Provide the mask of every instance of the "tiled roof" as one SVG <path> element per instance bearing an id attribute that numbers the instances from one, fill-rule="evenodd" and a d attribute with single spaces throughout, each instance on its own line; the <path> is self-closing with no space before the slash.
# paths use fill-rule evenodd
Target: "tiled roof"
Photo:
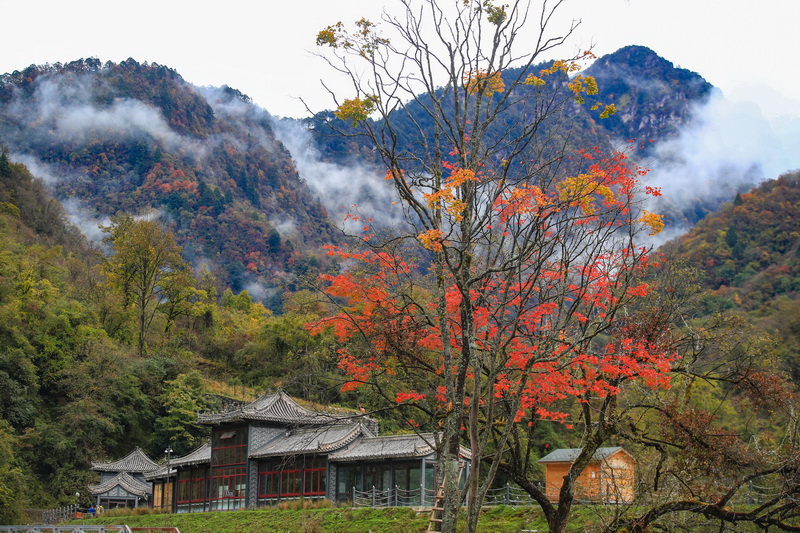
<path id="1" fill-rule="evenodd" d="M 154 471 L 160 467 L 160 465 L 151 460 L 139 447 L 137 447 L 125 457 L 116 461 L 104 463 L 102 462 L 92 462 L 92 470 L 107 472 L 121 472 L 142 473 Z"/>
<path id="2" fill-rule="evenodd" d="M 95 485 L 89 485 L 89 489 L 91 494 L 95 495 L 104 493 L 112 489 L 117 486 L 119 486 L 129 493 L 143 498 L 152 492 L 150 485 L 135 478 L 126 472 L 121 472 L 114 477 L 102 483 Z"/>
<path id="3" fill-rule="evenodd" d="M 199 447 L 183 456 L 171 459 L 170 464 L 174 466 L 182 466 L 205 463 L 210 463 L 211 457 L 211 445 L 210 441 L 206 441 Z"/>
<path id="4" fill-rule="evenodd" d="M 152 481 L 157 479 L 166 478 L 174 475 L 177 471 L 171 464 L 168 471 L 167 465 L 162 465 L 158 469 L 144 474 L 144 478 L 148 481 Z"/>
<path id="5" fill-rule="evenodd" d="M 571 463 L 576 460 L 582 449 L 580 448 L 566 448 L 562 449 L 557 449 L 538 460 L 539 463 L 545 463 L 564 462 Z M 598 448 L 592 456 L 592 461 L 600 461 L 610 456 L 623 449 L 624 448 L 617 446 L 619 447 L 610 447 Z"/>
<path id="6" fill-rule="evenodd" d="M 342 448 L 364 434 L 372 436 L 366 428 L 360 423 L 353 424 L 306 428 L 288 431 L 284 434 L 272 440 L 260 448 L 251 453 L 250 457 L 258 458 L 309 453 L 329 453 Z"/>
<path id="7" fill-rule="evenodd" d="M 420 458 L 432 454 L 434 450 L 433 434 L 418 435 L 412 434 L 410 435 L 400 435 L 376 437 L 369 437 L 358 440 L 353 446 L 344 450 L 329 455 L 329 461 L 348 461 L 369 460 L 389 458 Z"/>
<path id="8" fill-rule="evenodd" d="M 346 418 L 350 418 L 350 414 L 320 412 L 310 410 L 301 406 L 284 392 L 280 392 L 272 394 L 266 394 L 252 402 L 241 406 L 236 406 L 224 411 L 213 413 L 200 413 L 197 420 L 202 424 L 216 424 L 244 420 L 276 422 L 295 425 L 304 425 L 313 424 L 318 425 L 334 423 Z"/>
<path id="9" fill-rule="evenodd" d="M 210 441 L 206 441 L 199 447 L 185 455 L 171 459 L 169 473 L 167 470 L 167 465 L 161 465 L 159 469 L 146 474 L 145 479 L 150 480 L 163 478 L 175 474 L 177 466 L 186 466 L 198 464 L 210 463 L 211 455 L 211 446 Z"/>

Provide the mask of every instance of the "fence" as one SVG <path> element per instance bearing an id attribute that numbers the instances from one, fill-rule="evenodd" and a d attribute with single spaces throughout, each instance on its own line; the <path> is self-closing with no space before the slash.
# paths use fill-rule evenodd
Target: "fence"
<path id="1" fill-rule="evenodd" d="M 434 494 L 434 490 L 423 489 L 421 486 L 419 489 L 403 490 L 396 486 L 385 490 L 378 490 L 373 486 L 371 490 L 365 491 L 360 491 L 353 487 L 352 490 L 352 498 L 351 502 L 353 507 L 394 507 L 411 506 L 428 507 L 432 506 Z"/>
<path id="2" fill-rule="evenodd" d="M 53 524 L 76 518 L 83 518 L 82 508 L 75 504 L 52 509 L 27 509 L 26 514 L 30 523 Z"/>
<path id="3" fill-rule="evenodd" d="M 483 505 L 499 505 L 522 506 L 529 506 L 536 505 L 535 501 L 529 494 L 519 487 L 513 486 L 508 483 L 503 487 L 495 488 L 488 491 Z"/>
<path id="4" fill-rule="evenodd" d="M 374 486 L 371 490 L 360 491 L 353 487 L 351 492 L 352 496 L 351 502 L 353 507 L 393 507 L 408 506 L 431 507 L 433 503 L 434 491 L 422 488 L 410 490 L 403 490 L 396 487 L 378 491 Z M 536 503 L 523 489 L 507 484 L 503 487 L 489 489 L 483 505 L 500 505 L 523 506 L 535 505 Z"/>

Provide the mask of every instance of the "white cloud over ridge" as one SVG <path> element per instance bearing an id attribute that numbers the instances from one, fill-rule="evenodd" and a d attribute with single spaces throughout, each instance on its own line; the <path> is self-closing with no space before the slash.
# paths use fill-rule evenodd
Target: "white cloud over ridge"
<path id="1" fill-rule="evenodd" d="M 712 206 L 731 201 L 737 192 L 746 191 L 766 180 L 776 178 L 782 174 L 800 168 L 800 120 L 779 116 L 767 117 L 755 103 L 727 99 L 719 92 L 715 92 L 707 103 L 696 107 L 693 120 L 683 128 L 677 137 L 663 141 L 655 147 L 653 160 L 647 163 L 652 169 L 645 180 L 647 184 L 661 187 L 663 195 L 652 207 L 663 214 L 665 210 L 690 210 L 699 205 Z M 668 227 L 665 234 L 674 237 L 686 232 L 690 227 L 685 224 L 679 227 Z"/>

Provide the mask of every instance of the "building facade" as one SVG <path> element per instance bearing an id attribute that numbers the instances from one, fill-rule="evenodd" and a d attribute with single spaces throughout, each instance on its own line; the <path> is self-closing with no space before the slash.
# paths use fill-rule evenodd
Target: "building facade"
<path id="1" fill-rule="evenodd" d="M 377 421 L 365 416 L 343 411 L 323 411 L 308 409 L 282 392 L 264 395 L 250 403 L 232 406 L 220 412 L 199 414 L 199 422 L 211 427 L 211 440 L 184 456 L 173 458 L 161 465 L 152 462 L 140 476 L 142 483 L 147 485 L 150 505 L 168 512 L 195 512 L 252 508 L 295 499 L 349 501 L 370 493 L 372 498 L 385 498 L 388 505 L 423 505 L 430 502 L 433 493 L 435 456 L 433 434 L 379 436 Z"/>

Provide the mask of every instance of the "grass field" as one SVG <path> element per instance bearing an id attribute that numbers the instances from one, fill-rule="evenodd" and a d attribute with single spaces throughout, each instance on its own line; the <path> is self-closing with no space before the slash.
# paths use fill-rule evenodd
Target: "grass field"
<path id="1" fill-rule="evenodd" d="M 279 508 L 186 514 L 147 514 L 120 516 L 109 516 L 88 520 L 80 520 L 81 524 L 125 524 L 135 527 L 177 527 L 183 533 L 238 533 L 257 532 L 280 533 L 411 533 L 427 531 L 429 512 L 418 512 L 410 508 L 354 509 L 347 507 L 328 507 L 299 509 Z M 538 508 L 497 506 L 486 510 L 479 526 L 480 533 L 518 533 L 524 530 L 536 530 L 543 533 L 548 529 Z M 591 513 L 579 513 L 568 531 L 579 532 L 586 531 Z"/>

